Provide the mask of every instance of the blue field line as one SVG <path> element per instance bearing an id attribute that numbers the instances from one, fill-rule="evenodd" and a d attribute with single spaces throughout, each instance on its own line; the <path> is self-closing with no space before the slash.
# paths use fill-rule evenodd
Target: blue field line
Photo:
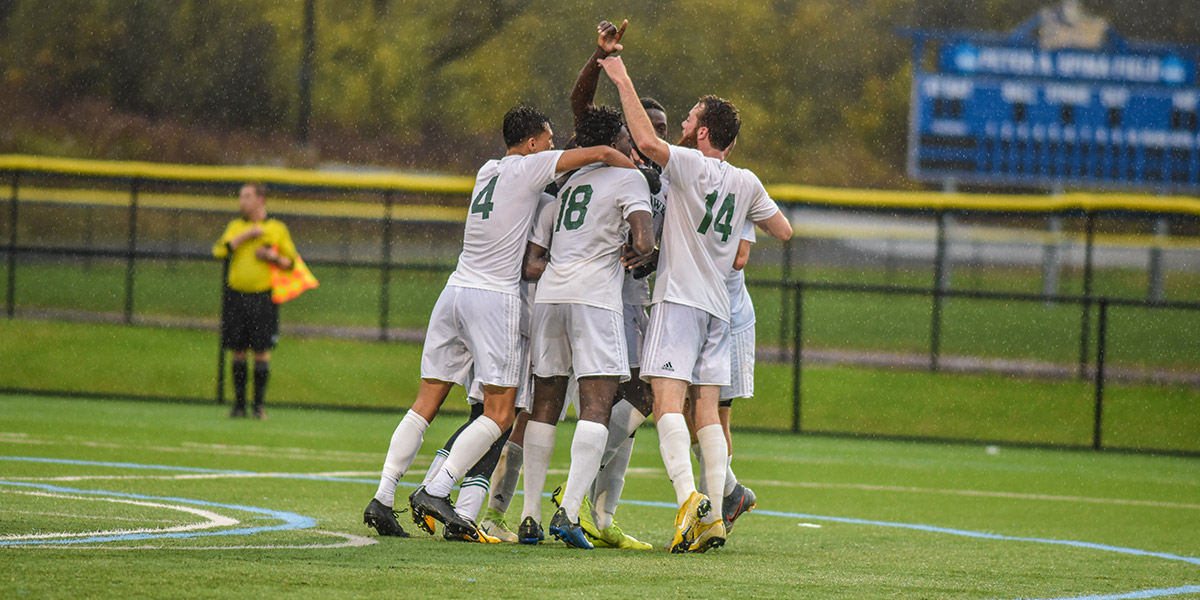
<path id="1" fill-rule="evenodd" d="M 756 509 L 754 514 L 785 518 L 896 528 L 979 539 L 1047 544 L 1169 560 L 1200 566 L 1200 558 L 1078 541 L 1013 536 L 925 525 Z M 291 513 L 253 507 L 223 504 L 191 499 L 147 496 L 97 490 L 81 490 L 47 485 L 0 480 L 0 485 L 24 486 L 63 492 L 177 502 L 234 509 L 265 514 L 284 521 L 282 525 L 213 532 L 157 534 L 138 534 L 70 540 L 28 540 L 23 544 L 51 544 L 88 543 L 168 537 L 185 538 L 218 535 L 250 534 L 268 531 L 310 528 L 316 526 L 316 520 Z M 21 457 L 0 457 L 3 460 L 114 467 L 154 470 L 172 470 L 186 472 L 249 475 L 260 474 L 278 478 L 378 485 L 377 479 L 291 474 L 265 474 L 251 471 L 227 470 L 169 466 Z M 1200 585 L 1187 585 L 1179 587 L 1144 590 L 1109 595 L 1073 596 L 1069 597 L 1019 600 L 1136 600 L 1177 595 L 1200 593 Z M 622 504 L 676 510 L 678 506 L 669 502 L 631 500 L 621 499 Z M 417 483 L 399 482 L 402 487 L 418 487 Z M 0 545 L 22 545 L 22 542 L 6 542 L 0 541 Z"/>
<path id="2" fill-rule="evenodd" d="M 182 539 L 226 535 L 248 535 L 271 531 L 278 531 L 314 528 L 317 523 L 315 519 L 289 512 L 243 505 L 227 504 L 187 498 L 153 496 L 104 490 L 88 490 L 43 484 L 0 480 L 0 485 L 38 489 L 52 492 L 171 502 L 228 509 L 259 514 L 282 521 L 279 525 L 256 527 L 249 527 L 219 531 L 199 532 L 138 533 L 66 539 L 10 540 L 0 541 L 0 546 L 51 545 L 78 544 L 170 538 Z"/>

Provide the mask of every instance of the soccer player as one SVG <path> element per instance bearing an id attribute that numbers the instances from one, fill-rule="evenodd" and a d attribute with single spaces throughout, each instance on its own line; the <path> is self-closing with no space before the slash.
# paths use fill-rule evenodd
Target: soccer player
<path id="1" fill-rule="evenodd" d="M 730 384 L 729 332 L 730 306 L 724 282 L 732 268 L 743 224 L 748 218 L 778 240 L 790 239 L 792 227 L 752 172 L 731 166 L 725 159 L 733 148 L 740 126 L 740 117 L 734 104 L 712 95 L 702 97 L 685 119 L 680 146 L 670 145 L 656 136 L 621 58 L 612 56 L 598 61 L 618 89 L 629 128 L 640 151 L 663 167 L 668 178 L 667 209 L 648 333 L 643 356 L 641 376 L 651 382 L 661 453 L 679 503 L 671 552 L 704 551 L 724 544 L 726 531 L 720 513 L 714 514 L 708 498 L 696 491 L 690 460 L 688 428 L 682 410 L 689 388 L 696 402 L 697 436 L 707 461 L 704 475 L 709 490 L 724 490 L 727 448 L 718 413 L 719 386 Z"/>
<path id="2" fill-rule="evenodd" d="M 622 259 L 628 262 L 622 286 L 623 320 L 631 378 L 620 384 L 609 422 L 609 436 L 599 472 L 591 494 L 595 505 L 585 497 L 580 513 L 580 525 L 596 545 L 633 549 L 652 549 L 650 545 L 631 537 L 615 524 L 614 517 L 634 444 L 634 433 L 652 412 L 652 401 L 649 386 L 640 379 L 640 362 L 650 300 L 649 273 L 656 264 L 658 252 L 654 250 L 649 255 L 639 256 L 630 249 Z M 608 21 L 602 21 L 597 27 L 598 36 L 596 49 L 581 69 L 571 94 L 571 105 L 576 121 L 587 111 L 595 107 L 594 98 L 601 70 L 597 61 L 621 49 L 620 41 L 629 21 L 624 21 L 619 29 Z M 650 162 L 640 166 L 649 183 L 655 240 L 661 236 L 665 203 L 665 187 L 661 179 L 661 167 Z M 668 123 L 665 110 L 659 102 L 644 97 L 641 101 L 659 138 L 668 136 Z"/>
<path id="3" fill-rule="evenodd" d="M 738 482 L 732 468 L 733 447 L 730 426 L 730 415 L 733 398 L 753 398 L 755 349 L 755 314 L 753 304 L 745 284 L 744 266 L 748 263 L 751 246 L 756 240 L 753 222 L 747 222 L 744 227 L 732 270 L 726 281 L 731 311 L 730 330 L 731 384 L 720 388 L 718 409 L 720 421 L 726 441 L 728 454 L 725 486 L 722 492 L 722 514 L 727 534 L 731 531 L 734 523 L 739 516 L 756 506 L 756 498 L 752 490 Z M 694 403 L 690 402 L 685 413 L 689 421 L 689 429 L 693 432 L 692 449 L 696 456 L 702 472 L 707 468 L 706 459 L 695 436 Z M 699 491 L 706 495 L 713 493 L 700 479 Z"/>
<path id="4" fill-rule="evenodd" d="M 229 417 L 246 417 L 247 352 L 252 350 L 254 361 L 253 416 L 265 420 L 265 395 L 270 372 L 270 355 L 278 340 L 278 307 L 271 299 L 271 266 L 290 270 L 298 254 L 287 228 L 282 222 L 268 217 L 266 208 L 267 188 L 262 183 L 246 183 L 239 190 L 239 201 L 242 217 L 232 220 L 213 248 L 213 255 L 220 260 L 230 256 L 228 279 L 224 292 L 222 323 L 222 342 L 224 347 L 232 351 L 232 374 L 235 396 L 235 402 Z"/>
<path id="5" fill-rule="evenodd" d="M 538 284 L 532 332 L 532 357 L 535 381 L 533 414 L 525 432 L 525 503 L 519 535 L 524 543 L 535 543 L 540 529 L 541 495 L 554 444 L 555 426 L 560 416 L 570 372 L 578 376 L 580 416 L 573 439 L 570 468 L 561 506 L 549 524 L 552 535 L 574 547 L 588 549 L 593 547 L 579 525 L 579 512 L 583 497 L 594 481 L 608 436 L 607 424 L 619 380 L 630 377 L 623 333 L 621 293 L 622 273 L 620 258 L 627 237 L 638 254 L 647 254 L 654 248 L 649 191 L 645 178 L 639 172 L 591 165 L 571 175 L 559 193 L 560 204 L 554 228 L 549 262 Z M 629 156 L 634 152 L 619 112 L 607 107 L 590 109 L 578 121 L 575 138 L 580 145 L 608 145 Z"/>
<path id="6" fill-rule="evenodd" d="M 519 287 L 523 254 L 530 226 L 542 189 L 560 173 L 598 162 L 633 169 L 634 163 L 610 146 L 553 151 L 553 133 L 548 117 L 530 107 L 512 108 L 504 117 L 503 132 L 507 150 L 503 158 L 490 160 L 479 170 L 465 224 L 463 248 L 458 262 L 432 312 L 423 350 L 420 387 L 415 401 L 392 435 L 376 495 L 364 510 L 364 521 L 383 535 L 403 535 L 393 510 L 396 482 L 406 472 L 421 445 L 424 433 L 454 384 L 463 384 L 470 368 L 483 387 L 484 413 L 461 433 L 436 477 L 409 497 L 415 523 L 429 516 L 453 528 L 452 534 L 474 531 L 474 525 L 457 514 L 448 497 L 452 487 L 513 422 L 517 387 L 520 376 L 519 335 L 520 306 Z"/>

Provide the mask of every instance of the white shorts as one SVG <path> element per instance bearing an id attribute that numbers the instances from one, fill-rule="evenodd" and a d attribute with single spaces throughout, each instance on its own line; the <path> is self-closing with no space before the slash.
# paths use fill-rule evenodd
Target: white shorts
<path id="1" fill-rule="evenodd" d="M 520 380 L 516 390 L 515 409 L 529 411 L 532 406 L 532 373 L 529 359 L 530 339 L 522 334 L 520 338 L 520 347 L 522 371 Z M 474 379 L 473 370 L 468 373 L 467 381 L 464 386 L 468 391 L 468 404 L 473 405 L 483 402 L 483 386 Z"/>
<path id="2" fill-rule="evenodd" d="M 421 360 L 421 377 L 465 385 L 467 377 L 473 366 L 475 379 L 481 384 L 503 387 L 517 387 L 520 380 L 521 358 L 519 337 L 520 301 L 519 296 L 488 290 L 447 285 L 437 300 L 430 318 Z"/>
<path id="3" fill-rule="evenodd" d="M 577 377 L 616 376 L 622 381 L 629 380 L 629 369 L 621 313 L 614 311 L 581 304 L 535 304 L 532 328 L 532 353 L 533 373 L 539 377 L 565 376 L 573 371 Z"/>
<path id="4" fill-rule="evenodd" d="M 628 304 L 623 304 L 623 318 L 629 368 L 640 368 L 640 362 L 645 334 L 649 321 L 649 316 L 644 306 Z"/>
<path id="5" fill-rule="evenodd" d="M 752 325 L 730 335 L 731 379 L 730 385 L 721 387 L 719 398 L 723 400 L 738 398 L 751 398 L 754 394 L 755 333 L 755 327 Z"/>
<path id="6" fill-rule="evenodd" d="M 686 381 L 693 385 L 710 385 L 725 386 L 730 384 L 730 336 L 728 323 L 701 309 L 670 302 L 662 302 L 652 305 L 649 326 L 644 347 L 640 379 L 647 380 L 656 376 Z"/>

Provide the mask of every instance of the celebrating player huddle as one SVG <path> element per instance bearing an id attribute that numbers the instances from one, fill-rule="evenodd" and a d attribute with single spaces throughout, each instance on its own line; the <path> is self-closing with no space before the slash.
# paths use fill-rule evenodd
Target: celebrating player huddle
<path id="1" fill-rule="evenodd" d="M 539 544 L 544 538 L 541 500 L 570 376 L 578 379 L 578 415 L 567 481 L 551 496 L 558 509 L 548 523 L 549 534 L 573 547 L 652 548 L 618 528 L 614 516 L 637 427 L 654 412 L 662 457 L 679 506 L 668 548 L 673 552 L 703 552 L 724 544 L 735 519 L 754 505 L 754 494 L 736 482 L 730 469 L 727 408 L 732 398 L 752 396 L 753 312 L 740 273 L 757 225 L 775 238 L 790 239 L 792 227 L 753 173 L 725 162 L 737 138 L 741 118 L 732 103 L 706 95 L 688 112 L 679 145 L 668 145 L 665 112 L 657 102 L 640 99 L 617 52 L 624 29 L 601 22 L 598 48 L 582 70 L 573 95 L 576 149 L 555 151 L 549 119 L 531 108 L 518 106 L 505 115 L 503 131 L 508 153 L 480 168 L 472 195 L 459 260 L 432 312 L 424 346 L 419 394 L 392 437 L 377 493 L 364 512 L 364 521 L 383 535 L 408 537 L 394 515 L 395 488 L 419 451 L 425 431 L 454 384 L 467 386 L 474 405 L 471 418 L 439 453 L 424 482 L 409 498 L 414 522 L 430 534 L 441 521 L 447 540 Z M 618 89 L 623 113 L 591 103 L 601 68 Z M 525 500 L 519 528 L 514 532 L 504 519 L 523 464 Z M 495 490 L 480 526 L 475 524 L 494 469 Z M 657 265 L 648 319 L 646 275 Z M 695 449 L 702 474 L 695 479 L 689 449 Z M 467 476 L 455 505 L 449 498 L 453 486 Z M 714 507 L 709 494 L 724 500 Z"/>

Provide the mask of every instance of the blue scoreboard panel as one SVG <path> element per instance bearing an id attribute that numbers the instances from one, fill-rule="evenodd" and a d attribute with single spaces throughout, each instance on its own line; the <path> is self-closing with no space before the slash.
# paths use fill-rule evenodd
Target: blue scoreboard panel
<path id="1" fill-rule="evenodd" d="M 1126 188 L 1193 193 L 1200 189 L 1200 131 L 1197 118 L 1200 92 L 1196 85 L 1197 61 L 1191 48 L 1123 44 L 1098 51 L 1066 49 L 1044 50 L 1034 43 L 978 34 L 938 32 L 911 32 L 915 43 L 908 165 L 909 176 L 920 181 L 1079 188 Z"/>

